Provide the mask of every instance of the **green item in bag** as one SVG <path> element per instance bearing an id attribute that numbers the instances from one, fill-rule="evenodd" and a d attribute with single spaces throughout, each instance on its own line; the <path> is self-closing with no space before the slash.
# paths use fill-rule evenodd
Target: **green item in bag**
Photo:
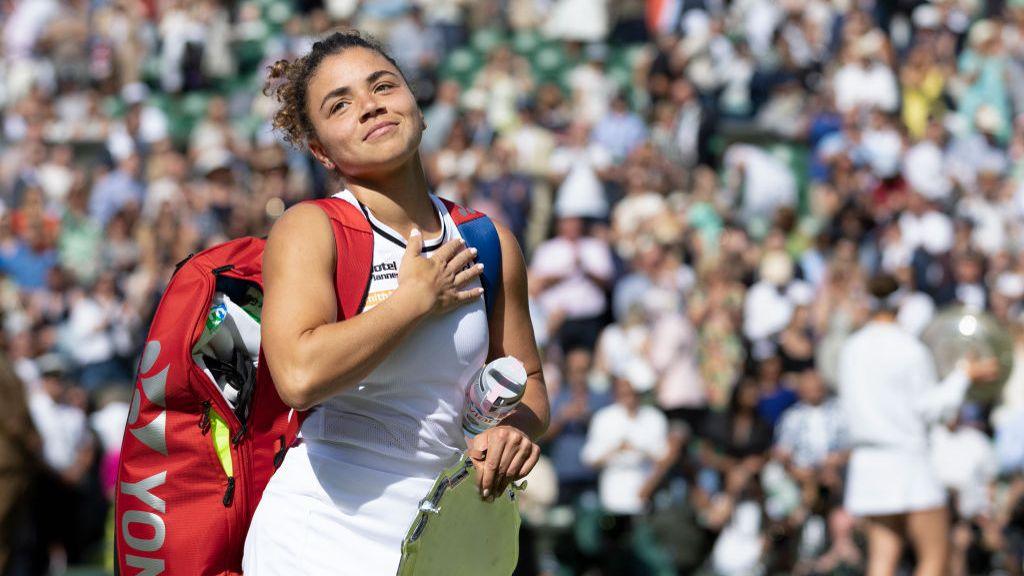
<path id="1" fill-rule="evenodd" d="M 261 317 L 263 301 L 263 292 L 254 286 L 250 286 L 246 291 L 241 308 L 251 317 L 257 322 L 261 322 Z"/>
<path id="2" fill-rule="evenodd" d="M 205 320 L 204 329 L 199 338 L 193 347 L 192 353 L 196 354 L 206 346 L 217 332 L 224 321 L 228 314 L 228 310 L 223 298 L 223 294 L 219 292 L 215 294 L 208 313 Z"/>

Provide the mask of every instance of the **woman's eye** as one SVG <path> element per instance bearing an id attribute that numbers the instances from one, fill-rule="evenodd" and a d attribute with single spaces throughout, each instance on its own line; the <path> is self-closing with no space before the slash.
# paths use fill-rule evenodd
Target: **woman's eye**
<path id="1" fill-rule="evenodd" d="M 347 106 L 348 102 L 346 101 L 340 101 L 332 107 L 331 112 L 330 110 L 330 115 L 332 115 L 337 111 L 341 109 L 345 106 Z"/>
<path id="2" fill-rule="evenodd" d="M 376 90 L 377 92 L 381 92 L 389 90 L 394 87 L 393 86 L 393 85 L 385 83 L 377 86 Z"/>

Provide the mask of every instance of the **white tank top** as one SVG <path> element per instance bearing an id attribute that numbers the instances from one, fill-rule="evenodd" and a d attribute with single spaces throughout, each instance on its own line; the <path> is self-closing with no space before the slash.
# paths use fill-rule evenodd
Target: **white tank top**
<path id="1" fill-rule="evenodd" d="M 349 464 L 417 476 L 432 478 L 455 461 L 466 447 L 460 424 L 465 391 L 472 376 L 485 362 L 489 344 L 488 328 L 484 300 L 479 298 L 442 316 L 427 317 L 359 384 L 334 396 L 313 410 L 302 426 L 302 436 L 308 440 L 319 440 L 344 453 L 340 455 Z M 374 235 L 373 272 L 363 311 L 367 311 L 385 300 L 398 287 L 398 274 L 406 247 L 402 236 L 380 221 L 346 189 L 334 196 L 356 205 L 366 216 Z M 429 258 L 443 243 L 462 236 L 445 206 L 435 195 L 430 194 L 442 222 L 441 235 L 424 240 L 423 255 Z M 475 279 L 462 289 L 480 286 L 479 279 Z M 344 264 L 344 255 L 338 255 L 339 266 Z"/>

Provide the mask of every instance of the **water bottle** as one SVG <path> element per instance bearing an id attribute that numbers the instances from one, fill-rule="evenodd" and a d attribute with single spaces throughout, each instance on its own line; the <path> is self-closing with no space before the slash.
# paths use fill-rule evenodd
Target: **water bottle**
<path id="1" fill-rule="evenodd" d="M 216 292 L 211 303 L 208 314 L 205 320 L 204 329 L 193 348 L 192 353 L 197 354 L 203 352 L 212 352 L 221 348 L 225 345 L 219 341 L 215 344 L 211 343 L 221 331 L 220 329 L 228 315 L 228 308 L 224 300 L 224 293 Z M 229 334 L 221 333 L 222 340 L 226 336 L 228 349 L 231 343 Z"/>
<path id="2" fill-rule="evenodd" d="M 513 411 L 521 400 L 526 387 L 527 373 L 522 363 L 511 355 L 494 360 L 482 367 L 474 376 L 467 390 L 462 423 L 464 433 L 471 438 L 496 425 Z"/>

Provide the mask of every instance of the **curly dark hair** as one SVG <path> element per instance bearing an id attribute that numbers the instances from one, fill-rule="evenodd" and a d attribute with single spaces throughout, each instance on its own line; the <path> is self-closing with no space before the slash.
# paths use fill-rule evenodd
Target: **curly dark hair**
<path id="1" fill-rule="evenodd" d="M 280 131 L 287 142 L 297 148 L 302 147 L 316 133 L 307 111 L 306 101 L 309 81 L 322 61 L 328 56 L 340 53 L 347 49 L 357 47 L 372 50 L 383 57 L 402 73 L 397 63 L 382 47 L 375 39 L 356 30 L 338 31 L 314 43 L 309 53 L 291 61 L 285 59 L 279 60 L 268 67 L 268 75 L 262 93 L 273 98 L 281 105 L 274 116 L 272 124 L 274 129 Z"/>

